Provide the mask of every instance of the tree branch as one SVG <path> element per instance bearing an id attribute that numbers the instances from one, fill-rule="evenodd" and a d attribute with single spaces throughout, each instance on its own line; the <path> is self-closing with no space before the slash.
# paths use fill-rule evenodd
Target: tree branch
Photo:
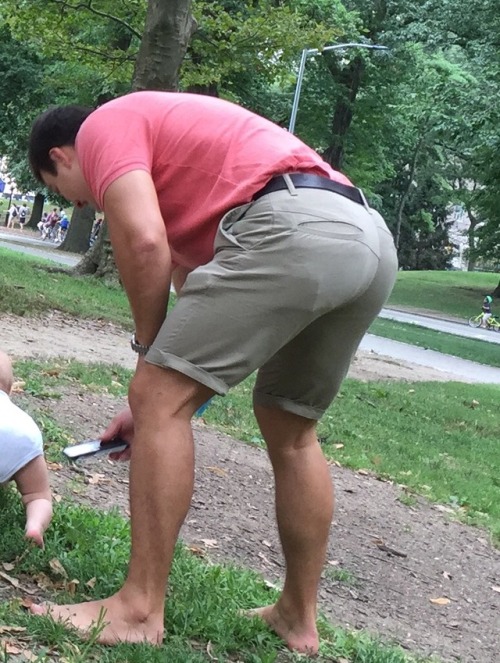
<path id="1" fill-rule="evenodd" d="M 75 5 L 73 5 L 66 0 L 50 0 L 51 2 L 64 8 L 73 10 L 84 9 L 95 15 L 108 19 L 120 25 L 128 30 L 132 34 L 140 40 L 142 38 L 142 34 L 133 28 L 132 26 L 122 19 L 103 11 L 96 9 L 92 6 L 92 0 L 88 0 L 88 4 L 81 2 Z"/>

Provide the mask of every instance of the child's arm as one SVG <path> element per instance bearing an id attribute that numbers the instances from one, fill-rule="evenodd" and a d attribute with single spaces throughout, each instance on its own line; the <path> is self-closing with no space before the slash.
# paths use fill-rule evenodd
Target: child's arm
<path id="1" fill-rule="evenodd" d="M 44 457 L 40 455 L 31 461 L 13 476 L 26 509 L 26 538 L 31 539 L 39 546 L 43 548 L 43 534 L 50 522 L 52 515 L 52 500 L 48 472 Z"/>

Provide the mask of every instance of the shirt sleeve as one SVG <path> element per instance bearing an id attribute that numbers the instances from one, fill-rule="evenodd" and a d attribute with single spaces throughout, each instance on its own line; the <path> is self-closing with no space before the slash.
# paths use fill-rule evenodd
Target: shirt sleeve
<path id="1" fill-rule="evenodd" d="M 75 146 L 84 177 L 102 211 L 104 195 L 108 187 L 121 176 L 133 170 L 144 170 L 151 173 L 152 169 L 153 143 L 151 132 L 146 119 L 130 110 L 103 107 L 93 112 L 82 125 L 78 133 Z"/>

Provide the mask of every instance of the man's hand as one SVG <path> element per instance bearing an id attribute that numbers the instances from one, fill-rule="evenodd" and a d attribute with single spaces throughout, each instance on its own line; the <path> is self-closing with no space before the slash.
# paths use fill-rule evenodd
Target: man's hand
<path id="1" fill-rule="evenodd" d="M 134 425 L 132 415 L 130 408 L 126 408 L 114 417 L 100 438 L 103 442 L 107 442 L 118 436 L 126 441 L 130 445 L 132 445 L 134 436 Z M 113 460 L 126 461 L 130 459 L 131 453 L 130 447 L 121 452 L 112 452 L 109 457 Z"/>

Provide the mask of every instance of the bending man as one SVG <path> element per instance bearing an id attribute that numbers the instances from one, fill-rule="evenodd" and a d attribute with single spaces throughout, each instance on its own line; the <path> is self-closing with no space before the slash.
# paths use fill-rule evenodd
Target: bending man
<path id="1" fill-rule="evenodd" d="M 137 367 L 129 388 L 129 408 L 115 417 L 104 436 L 119 434 L 131 442 L 130 482 L 132 553 L 126 582 L 117 594 L 105 600 L 70 606 L 36 607 L 85 631 L 106 610 L 101 642 L 162 641 L 165 590 L 177 536 L 188 511 L 193 490 L 194 458 L 191 417 L 213 394 L 222 394 L 258 369 L 253 398 L 255 415 L 267 446 L 275 476 L 277 520 L 286 563 L 285 587 L 277 603 L 259 610 L 261 617 L 296 651 L 315 653 L 319 647 L 316 619 L 317 592 L 333 513 L 333 492 L 329 470 L 316 438 L 316 424 L 335 396 L 364 333 L 385 302 L 394 283 L 397 265 L 392 237 L 379 214 L 369 209 L 361 192 L 296 137 L 259 116 L 223 100 L 182 93 L 138 92 L 113 100 L 94 111 L 76 106 L 53 108 L 35 120 L 30 139 L 30 160 L 35 175 L 47 186 L 76 205 L 90 204 L 105 213 L 117 267 L 129 300 L 135 324 L 132 348 L 138 355 Z M 166 315 L 173 270 L 180 295 L 173 310 Z"/>

